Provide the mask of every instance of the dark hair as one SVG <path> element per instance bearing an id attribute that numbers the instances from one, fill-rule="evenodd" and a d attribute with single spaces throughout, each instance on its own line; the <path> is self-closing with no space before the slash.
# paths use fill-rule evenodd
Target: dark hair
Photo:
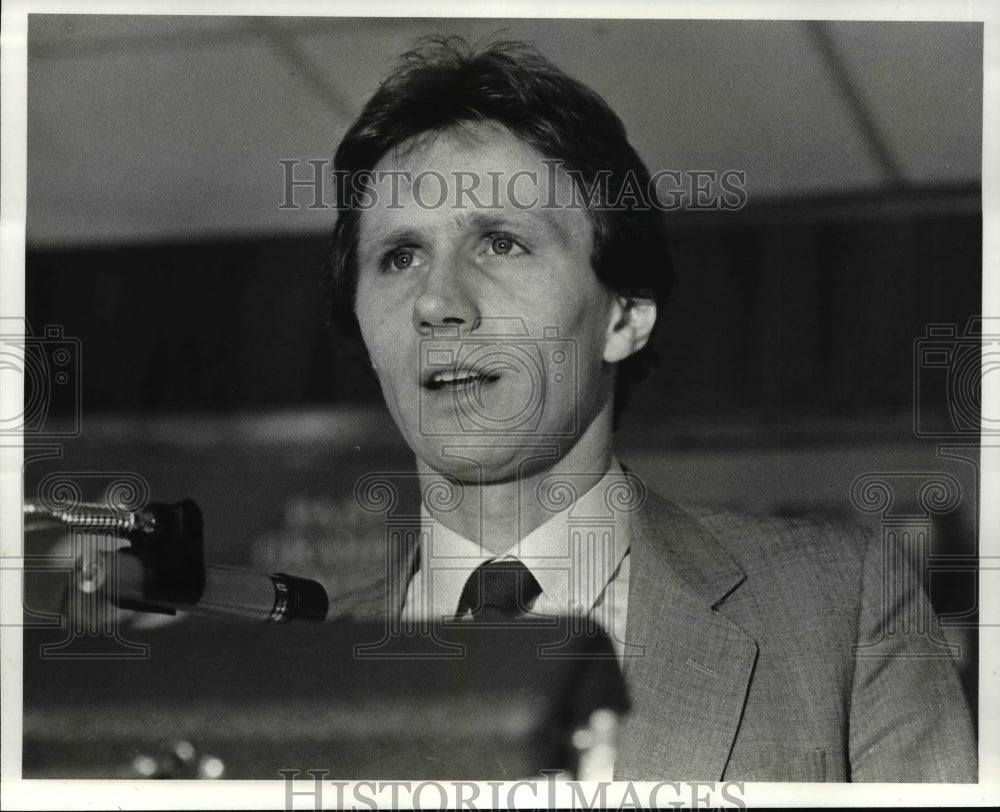
<path id="1" fill-rule="evenodd" d="M 588 206 L 594 233 L 591 265 L 601 283 L 622 296 L 666 301 L 674 279 L 661 210 L 648 204 L 649 172 L 630 144 L 621 120 L 594 91 L 568 76 L 529 46 L 516 42 L 496 42 L 477 52 L 460 37 L 434 37 L 421 40 L 416 49 L 406 53 L 374 94 L 339 144 L 334 161 L 335 176 L 345 189 L 358 188 L 357 179 L 367 175 L 387 152 L 421 135 L 445 130 L 460 124 L 487 121 L 499 123 L 546 158 L 559 160 L 576 175 L 575 180 L 606 177 L 606 185 L 599 185 L 597 204 Z M 360 335 L 355 312 L 360 208 L 341 202 L 331 250 L 333 322 L 350 335 Z M 629 385 L 646 374 L 656 355 L 650 341 L 647 347 L 619 364 L 615 401 L 616 413 L 624 406 Z M 631 202 L 627 205 L 607 205 L 618 200 Z M 586 201 L 589 190 L 580 188 Z"/>

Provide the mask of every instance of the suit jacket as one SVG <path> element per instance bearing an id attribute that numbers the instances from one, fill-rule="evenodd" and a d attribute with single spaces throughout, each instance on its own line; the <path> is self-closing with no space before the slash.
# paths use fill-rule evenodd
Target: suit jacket
<path id="1" fill-rule="evenodd" d="M 645 647 L 644 655 L 629 659 L 624 668 L 633 706 L 621 743 L 616 773 L 622 780 L 659 778 L 762 781 L 975 782 L 977 757 L 967 705 L 954 664 L 943 644 L 925 593 L 911 569 L 886 571 L 885 562 L 903 560 L 879 538 L 863 531 L 808 521 L 772 520 L 676 507 L 651 494 L 633 524 L 627 639 Z"/>
<path id="2" fill-rule="evenodd" d="M 622 780 L 975 782 L 977 761 L 970 716 L 954 664 L 943 644 L 926 597 L 916 578 L 886 573 L 887 552 L 881 540 L 865 531 L 803 520 L 781 520 L 679 507 L 650 492 L 636 513 L 632 528 L 625 676 L 632 705 L 619 745 L 615 777 Z M 417 559 L 413 536 L 393 538 L 385 573 L 376 584 L 337 597 L 330 614 L 372 617 L 399 614 Z"/>

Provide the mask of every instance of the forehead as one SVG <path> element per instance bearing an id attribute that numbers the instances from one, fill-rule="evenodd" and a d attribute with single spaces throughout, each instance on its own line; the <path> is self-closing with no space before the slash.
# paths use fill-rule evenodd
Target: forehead
<path id="1" fill-rule="evenodd" d="M 369 203 L 360 216 L 362 244 L 375 238 L 388 227 L 478 223 L 501 218 L 535 229 L 551 230 L 568 239 L 590 245 L 592 234 L 590 218 L 571 177 L 560 161 L 548 158 L 496 122 L 477 122 L 416 137 L 389 151 L 374 168 L 369 187 Z"/>
<path id="2" fill-rule="evenodd" d="M 545 159 L 539 151 L 496 121 L 465 122 L 444 130 L 425 132 L 405 141 L 388 151 L 377 164 L 376 170 L 387 171 L 439 172 L 444 173 L 461 171 L 485 174 L 491 171 L 507 172 L 520 171 L 542 171 L 545 167 Z"/>

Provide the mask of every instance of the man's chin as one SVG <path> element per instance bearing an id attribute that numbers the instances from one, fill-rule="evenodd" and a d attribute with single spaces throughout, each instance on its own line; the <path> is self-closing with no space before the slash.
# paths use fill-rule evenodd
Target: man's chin
<path id="1" fill-rule="evenodd" d="M 571 443 L 568 437 L 509 437 L 497 435 L 478 435 L 468 437 L 440 438 L 433 442 L 426 438 L 413 447 L 419 462 L 424 469 L 454 478 L 465 484 L 471 485 L 513 482 L 549 468 L 566 454 Z"/>

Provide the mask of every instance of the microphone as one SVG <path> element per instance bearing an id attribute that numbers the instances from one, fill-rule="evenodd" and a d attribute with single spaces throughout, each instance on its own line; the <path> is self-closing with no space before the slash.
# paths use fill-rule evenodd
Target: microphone
<path id="1" fill-rule="evenodd" d="M 174 615 L 179 610 L 218 617 L 283 622 L 294 620 L 323 621 L 328 613 L 329 601 L 323 586 L 313 580 L 281 573 L 270 575 L 239 568 L 209 564 L 204 561 L 202 513 L 194 500 L 186 499 L 174 504 L 150 503 L 135 511 L 117 509 L 107 504 L 81 503 L 60 508 L 25 502 L 25 530 L 40 529 L 56 524 L 108 533 L 130 542 L 130 546 L 78 558 L 75 565 L 75 587 L 88 594 L 103 589 L 112 603 L 121 608 Z"/>
<path id="2" fill-rule="evenodd" d="M 179 600 L 163 594 L 156 594 L 154 611 L 166 611 L 171 614 L 178 610 L 206 616 L 259 621 L 286 622 L 294 620 L 321 621 L 325 619 L 329 608 L 328 598 L 322 585 L 310 579 L 279 573 L 270 575 L 251 570 L 205 563 L 204 568 L 204 584 L 198 597 Z M 112 603 L 121 608 L 137 608 L 149 611 L 151 602 L 148 587 L 150 575 L 146 564 L 127 548 L 111 553 L 103 553 L 104 583 Z"/>

